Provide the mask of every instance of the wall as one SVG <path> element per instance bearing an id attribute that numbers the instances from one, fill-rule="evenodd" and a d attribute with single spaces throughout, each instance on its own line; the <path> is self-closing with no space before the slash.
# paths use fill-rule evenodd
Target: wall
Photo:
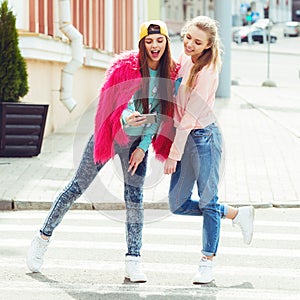
<path id="1" fill-rule="evenodd" d="M 148 20 L 159 19 L 161 19 L 161 1 L 159 0 L 149 0 L 148 3 Z"/>
<path id="2" fill-rule="evenodd" d="M 61 71 L 64 67 L 71 59 L 70 43 L 37 34 L 27 33 L 20 33 L 19 43 L 21 52 L 27 63 L 29 88 L 29 92 L 23 99 L 23 101 L 35 103 L 44 103 L 49 104 L 49 111 L 45 131 L 45 135 L 55 131 L 76 118 L 82 114 L 95 99 L 97 97 L 103 78 L 105 71 L 114 55 L 87 48 L 84 49 L 84 65 L 76 71 L 73 77 L 73 97 L 77 103 L 75 109 L 70 113 L 60 100 L 60 91 Z"/>
<path id="3" fill-rule="evenodd" d="M 146 0 L 71 0 L 72 23 L 83 34 L 84 48 L 84 65 L 76 71 L 73 77 L 73 96 L 77 104 L 74 110 L 70 113 L 60 101 L 60 89 L 61 71 L 71 59 L 71 48 L 68 40 L 59 29 L 58 0 L 9 0 L 9 4 L 17 18 L 16 26 L 19 32 L 19 46 L 28 68 L 29 92 L 22 101 L 37 103 L 46 103 L 50 105 L 45 131 L 46 135 L 62 127 L 82 114 L 95 99 L 100 88 L 105 71 L 109 66 L 114 54 L 133 48 L 137 45 L 138 32 L 139 24 L 146 19 L 146 15 L 140 13 L 147 11 Z M 155 11 L 159 10 L 159 4 Z M 159 3 L 159 0 L 153 1 Z"/>
<path id="4" fill-rule="evenodd" d="M 71 114 L 59 99 L 60 95 L 60 74 L 64 64 L 62 63 L 55 62 L 27 59 L 28 77 L 30 89 L 28 94 L 22 99 L 26 102 L 49 104 L 48 114 L 45 131 L 45 135 L 56 131 L 71 121 L 79 117 L 87 108 L 91 103 L 97 99 L 98 92 L 102 82 L 104 73 L 104 69 L 100 69 L 91 67 L 83 67 L 76 72 L 73 81 L 73 95 L 77 103 L 77 105 Z"/>
<path id="5" fill-rule="evenodd" d="M 296 21 L 300 22 L 300 0 L 293 0 L 292 9 L 292 21 Z"/>

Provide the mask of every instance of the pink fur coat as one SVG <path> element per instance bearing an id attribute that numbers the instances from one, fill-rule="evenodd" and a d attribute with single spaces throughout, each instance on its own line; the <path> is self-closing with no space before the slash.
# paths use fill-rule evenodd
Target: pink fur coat
<path id="1" fill-rule="evenodd" d="M 127 106 L 129 101 L 140 86 L 142 79 L 140 72 L 140 68 L 138 52 L 134 51 L 130 51 L 122 54 L 117 57 L 106 73 L 105 81 L 100 91 L 99 100 L 95 120 L 95 124 L 94 137 L 95 141 L 94 148 L 94 158 L 95 162 L 103 163 L 107 161 L 115 155 L 113 145 L 114 141 L 120 145 L 126 145 L 129 140 L 127 135 L 124 131 L 120 120 L 122 112 Z M 163 116 L 160 127 L 152 143 L 157 159 L 164 161 L 168 156 L 169 152 L 174 136 L 173 119 Z M 172 79 L 176 79 L 179 67 L 177 66 L 171 73 Z"/>

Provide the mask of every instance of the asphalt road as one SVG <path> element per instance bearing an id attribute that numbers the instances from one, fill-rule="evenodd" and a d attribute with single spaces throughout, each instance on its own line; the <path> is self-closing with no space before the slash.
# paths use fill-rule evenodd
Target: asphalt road
<path id="1" fill-rule="evenodd" d="M 57 229 L 46 254 L 45 263 L 41 273 L 31 274 L 25 266 L 25 256 L 32 237 L 41 224 L 47 213 L 43 211 L 26 211 L 0 212 L 0 300 L 17 299 L 61 299 L 176 299 L 286 299 L 300 299 L 299 281 L 300 277 L 300 234 L 299 209 L 281 209 L 269 208 L 256 210 L 254 241 L 249 247 L 244 244 L 239 229 L 232 226 L 228 220 L 223 221 L 218 255 L 215 260 L 216 281 L 212 284 L 195 286 L 191 283 L 200 255 L 202 218 L 169 216 L 162 220 L 145 224 L 143 249 L 142 253 L 144 270 L 148 277 L 147 284 L 130 284 L 124 281 L 124 261 L 125 245 L 124 224 L 108 218 L 99 211 L 70 211 Z M 146 211 L 146 215 L 152 213 L 156 211 Z"/>

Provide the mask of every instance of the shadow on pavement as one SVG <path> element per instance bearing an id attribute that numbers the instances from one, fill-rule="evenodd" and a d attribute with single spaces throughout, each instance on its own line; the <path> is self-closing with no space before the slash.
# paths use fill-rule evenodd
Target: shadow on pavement
<path id="1" fill-rule="evenodd" d="M 254 289 L 253 285 L 249 282 L 245 282 L 239 285 L 227 286 L 217 286 L 214 282 L 207 284 L 192 285 L 191 287 L 165 286 L 151 286 L 146 283 L 142 284 L 137 283 L 133 283 L 125 279 L 122 285 L 111 285 L 113 284 L 103 285 L 99 284 L 83 286 L 79 283 L 69 284 L 56 281 L 40 273 L 26 273 L 26 275 L 37 281 L 48 284 L 48 288 L 55 290 L 60 290 L 76 300 L 89 300 L 98 299 L 111 300 L 116 299 L 120 300 L 122 299 L 126 300 L 145 299 L 149 300 L 172 299 L 184 300 L 185 299 L 216 300 L 219 292 L 226 289 Z"/>

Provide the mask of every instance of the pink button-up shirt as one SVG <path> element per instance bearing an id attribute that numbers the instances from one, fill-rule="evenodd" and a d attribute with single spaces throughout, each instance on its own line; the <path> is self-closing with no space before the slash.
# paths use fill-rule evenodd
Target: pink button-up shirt
<path id="1" fill-rule="evenodd" d="M 197 129 L 204 128 L 215 121 L 216 119 L 213 112 L 213 108 L 215 100 L 215 95 L 218 84 L 218 72 L 214 69 L 212 65 L 209 67 L 204 67 L 197 75 L 193 89 L 187 88 L 186 85 L 190 72 L 194 64 L 193 63 L 190 56 L 183 54 L 179 57 L 179 62 L 181 65 L 178 76 L 183 78 L 176 97 L 176 106 L 174 118 L 176 130 L 176 135 L 170 150 L 169 158 L 179 161 L 181 159 L 188 136 L 193 129 Z"/>

